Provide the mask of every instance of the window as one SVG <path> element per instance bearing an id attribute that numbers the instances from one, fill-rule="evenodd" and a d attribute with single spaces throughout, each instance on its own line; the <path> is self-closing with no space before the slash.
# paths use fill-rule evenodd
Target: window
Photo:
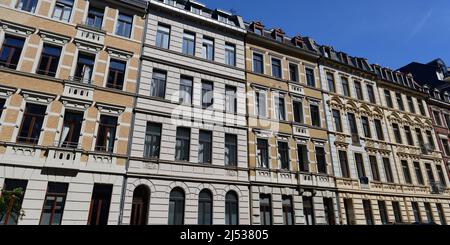
<path id="1" fill-rule="evenodd" d="M 190 134 L 191 132 L 189 128 L 184 128 L 181 127 L 177 128 L 176 138 L 175 159 L 175 160 L 182 161 L 189 161 L 190 143 Z"/>
<path id="2" fill-rule="evenodd" d="M 269 168 L 269 160 L 268 143 L 267 139 L 257 139 L 257 155 L 258 167 L 263 168 Z"/>
<path id="3" fill-rule="evenodd" d="M 401 163 L 404 176 L 405 180 L 406 183 L 408 184 L 412 184 L 412 181 L 410 172 L 408 162 L 404 160 L 402 160 Z"/>
<path id="4" fill-rule="evenodd" d="M 35 12 L 38 1 L 39 0 L 19 0 L 17 3 L 16 8 L 21 10 L 33 13 Z"/>
<path id="5" fill-rule="evenodd" d="M 235 192 L 231 191 L 230 191 L 226 194 L 225 201 L 225 224 L 228 225 L 238 225 L 239 215 L 238 198 Z"/>
<path id="6" fill-rule="evenodd" d="M 436 149 L 435 148 L 435 145 L 434 140 L 432 134 L 432 132 L 427 130 L 426 133 L 428 142 L 432 150 Z"/>
<path id="7" fill-rule="evenodd" d="M 147 125 L 145 138 L 144 149 L 144 157 L 149 158 L 159 158 L 160 154 L 161 135 L 162 125 L 160 124 L 148 122 Z"/>
<path id="8" fill-rule="evenodd" d="M 342 123 L 340 115 L 340 111 L 333 109 L 332 111 L 334 124 L 335 128 L 336 131 L 339 132 L 343 132 Z"/>
<path id="9" fill-rule="evenodd" d="M 368 85 L 366 85 L 369 98 L 370 103 L 371 103 L 375 104 L 376 102 L 374 90 L 372 85 L 366 84 Z"/>
<path id="10" fill-rule="evenodd" d="M 260 194 L 260 219 L 261 225 L 272 225 L 272 216 L 271 203 L 271 199 L 270 195 Z"/>
<path id="11" fill-rule="evenodd" d="M 193 79 L 191 78 L 182 76 L 180 80 L 179 99 L 179 103 L 182 104 L 187 105 L 191 105 L 192 103 L 192 95 Z"/>
<path id="12" fill-rule="evenodd" d="M 309 170 L 309 166 L 308 151 L 307 147 L 308 146 L 299 144 L 298 146 L 297 144 L 297 152 L 298 156 L 299 166 L 301 172 L 308 172 Z"/>
<path id="13" fill-rule="evenodd" d="M 415 114 L 416 113 L 413 100 L 411 96 L 407 96 L 407 102 L 409 106 L 409 110 L 410 112 Z"/>
<path id="14" fill-rule="evenodd" d="M 64 119 L 63 126 L 61 133 L 61 138 L 59 143 L 59 147 L 77 148 L 78 146 L 83 118 L 83 113 L 79 112 L 71 111 L 66 111 L 64 115 Z"/>
<path id="15" fill-rule="evenodd" d="M 339 161 L 340 161 L 342 177 L 345 178 L 349 178 L 351 177 L 350 173 L 350 169 L 349 169 L 347 153 L 346 151 L 340 151 L 338 152 L 339 156 Z"/>
<path id="16" fill-rule="evenodd" d="M 40 61 L 38 68 L 36 72 L 38 74 L 54 77 L 56 76 L 56 74 L 61 53 L 61 47 L 51 46 L 53 45 L 44 44 L 42 53 Z"/>
<path id="17" fill-rule="evenodd" d="M 312 126 L 319 127 L 321 127 L 320 116 L 319 106 L 310 104 L 310 108 L 311 118 Z"/>
<path id="18" fill-rule="evenodd" d="M 377 181 L 381 181 L 380 175 L 378 167 L 378 164 L 376 156 L 369 156 L 369 160 L 371 168 L 373 180 Z"/>
<path id="19" fill-rule="evenodd" d="M 292 198 L 292 196 L 288 196 L 284 195 L 282 197 L 282 203 L 283 219 L 284 225 L 294 225 L 295 221 L 293 205 Z"/>
<path id="20" fill-rule="evenodd" d="M 419 204 L 416 202 L 412 202 L 412 207 L 415 220 L 416 223 L 422 223 L 422 219 L 420 211 Z"/>
<path id="21" fill-rule="evenodd" d="M 153 71 L 152 80 L 150 86 L 150 96 L 154 97 L 165 98 L 165 91 L 166 87 L 167 73 L 163 71 L 155 70 Z"/>
<path id="22" fill-rule="evenodd" d="M 201 225 L 212 225 L 213 221 L 213 204 L 212 195 L 210 191 L 208 190 L 202 190 L 199 195 L 198 212 L 198 224 Z"/>
<path id="23" fill-rule="evenodd" d="M 312 197 L 303 196 L 303 213 L 305 218 L 306 224 L 307 225 L 314 225 L 316 224 L 314 210 L 314 206 Z"/>
<path id="24" fill-rule="evenodd" d="M 418 184 L 423 185 L 424 185 L 424 180 L 420 164 L 419 162 L 414 162 L 414 168 Z"/>
<path id="25" fill-rule="evenodd" d="M 236 66 L 236 46 L 233 44 L 226 43 L 225 46 L 225 64 L 231 66 Z"/>
<path id="26" fill-rule="evenodd" d="M 266 96 L 265 92 L 261 91 L 256 91 L 255 94 L 256 102 L 255 100 L 255 105 L 256 115 L 260 117 L 266 117 Z"/>
<path id="27" fill-rule="evenodd" d="M 403 111 L 405 110 L 403 101 L 402 96 L 400 93 L 396 93 L 397 102 L 399 109 L 399 110 Z"/>
<path id="28" fill-rule="evenodd" d="M 190 9 L 192 13 L 196 14 L 201 15 L 202 11 L 200 8 L 193 6 L 191 6 Z"/>
<path id="29" fill-rule="evenodd" d="M 169 49 L 170 35 L 170 30 L 171 30 L 170 26 L 167 26 L 159 24 L 157 28 L 156 41 L 156 45 L 158 48 Z"/>
<path id="30" fill-rule="evenodd" d="M 426 213 L 428 222 L 430 223 L 434 222 L 434 218 L 432 209 L 430 203 L 424 203 Z"/>
<path id="31" fill-rule="evenodd" d="M 275 100 L 275 114 L 277 119 L 285 121 L 286 119 L 285 102 L 285 101 L 284 97 L 280 96 L 276 99 Z"/>
<path id="32" fill-rule="evenodd" d="M 97 137 L 97 141 L 95 149 L 98 151 L 113 152 L 114 148 L 114 145 L 116 137 L 117 117 L 108 116 L 102 115 L 100 119 L 99 127 Z"/>
<path id="33" fill-rule="evenodd" d="M 418 140 L 419 146 L 421 149 L 423 154 L 428 154 L 425 145 L 422 133 L 420 128 L 416 128 L 415 130 L 416 132 L 416 136 Z"/>
<path id="34" fill-rule="evenodd" d="M 290 77 L 290 81 L 297 82 L 299 81 L 298 69 L 298 65 L 290 63 L 289 66 Z"/>
<path id="35" fill-rule="evenodd" d="M 363 200 L 363 205 L 365 217 L 367 225 L 374 225 L 374 221 L 372 209 L 371 205 L 371 201 L 369 200 Z"/>
<path id="36" fill-rule="evenodd" d="M 428 177 L 428 178 L 430 185 L 433 185 L 435 182 L 435 180 L 433 172 L 430 164 L 425 164 L 426 170 Z"/>
<path id="37" fill-rule="evenodd" d="M 390 162 L 389 158 L 383 158 L 383 163 L 386 177 L 386 181 L 390 183 L 394 183 L 394 179 L 393 176 Z"/>
<path id="38" fill-rule="evenodd" d="M 440 182 L 440 184 L 444 185 L 442 186 L 447 186 L 447 185 L 444 174 L 442 167 L 440 165 L 436 165 L 436 168 L 437 172 Z"/>
<path id="39" fill-rule="evenodd" d="M 132 26 L 133 20 L 133 16 L 124 14 L 123 13 L 119 13 L 118 22 L 117 21 L 116 31 L 116 35 L 117 35 L 129 38 L 131 37 Z"/>
<path id="40" fill-rule="evenodd" d="M 139 185 L 138 187 L 134 189 L 133 196 L 131 211 L 131 216 L 130 225 L 147 225 L 148 221 L 149 202 L 150 194 L 148 187 L 144 185 Z"/>
<path id="41" fill-rule="evenodd" d="M 382 125 L 380 120 L 376 119 L 374 119 L 375 127 L 377 135 L 378 140 L 383 140 L 384 142 L 384 135 Z"/>
<path id="42" fill-rule="evenodd" d="M 335 82 L 333 73 L 327 73 L 328 88 L 330 92 L 331 92 L 335 93 L 336 91 L 335 86 Z"/>
<path id="43" fill-rule="evenodd" d="M 96 184 L 95 183 L 92 196 L 91 201 L 88 221 L 88 225 L 100 225 L 105 226 L 108 222 L 109 211 L 111 202 L 112 191 L 113 187 L 112 185 Z"/>
<path id="44" fill-rule="evenodd" d="M 0 53 L 0 67 L 4 67 L 14 69 L 16 69 L 21 55 L 25 40 L 23 38 L 19 38 L 10 36 L 5 36 L 5 37 Z"/>
<path id="45" fill-rule="evenodd" d="M 5 197 L 5 205 L 7 205 L 6 209 L 2 210 L 2 214 L 0 217 L 0 225 L 17 225 L 19 217 L 15 214 L 22 209 L 22 204 L 28 182 L 27 180 L 5 179 L 3 189 L 0 195 Z M 12 196 L 13 195 L 7 195 L 11 192 L 16 191 L 14 190 L 18 190 L 20 194 Z"/>
<path id="46" fill-rule="evenodd" d="M 353 202 L 352 199 L 344 199 L 344 205 L 345 213 L 346 217 L 347 225 L 354 225 L 356 224 L 356 220 L 353 206 Z"/>
<path id="47" fill-rule="evenodd" d="M 393 103 L 390 91 L 388 90 L 384 90 L 386 102 L 387 107 L 392 108 L 393 108 Z"/>
<path id="48" fill-rule="evenodd" d="M 334 225 L 336 224 L 336 220 L 334 210 L 333 199 L 331 198 L 323 198 L 324 210 L 325 216 L 325 220 L 327 225 Z"/>
<path id="49" fill-rule="evenodd" d="M 228 113 L 236 114 L 237 112 L 237 92 L 236 87 L 235 87 L 227 85 L 225 87 L 225 96 L 226 94 L 225 101 L 225 111 Z"/>
<path id="50" fill-rule="evenodd" d="M 57 0 L 57 2 L 56 2 L 53 14 L 53 18 L 59 20 L 67 22 L 69 22 L 73 6 L 74 1 L 72 0 Z"/>
<path id="51" fill-rule="evenodd" d="M 401 210 L 400 203 L 398 202 L 392 202 L 393 210 L 396 224 L 397 223 L 401 223 L 403 222 Z"/>
<path id="52" fill-rule="evenodd" d="M 396 143 L 401 144 L 402 144 L 402 139 L 399 127 L 399 125 L 394 123 L 392 125 L 395 138 L 396 142 Z"/>
<path id="53" fill-rule="evenodd" d="M 83 53 L 80 52 L 78 55 L 78 59 L 75 72 L 74 79 L 80 81 L 84 83 L 91 83 L 91 79 L 92 79 L 94 65 L 95 59 L 95 55 L 91 54 Z"/>
<path id="54" fill-rule="evenodd" d="M 202 106 L 204 110 L 213 106 L 213 100 L 214 102 L 213 96 L 214 98 L 213 88 L 214 86 L 212 82 L 206 81 L 202 81 Z"/>
<path id="55" fill-rule="evenodd" d="M 303 106 L 302 102 L 297 100 L 293 100 L 293 105 L 294 121 L 297 123 L 303 124 L 304 123 Z"/>
<path id="56" fill-rule="evenodd" d="M 0 97 L 0 119 L 3 112 L 4 108 L 5 110 L 5 106 L 6 100 L 5 99 L 1 99 Z"/>
<path id="57" fill-rule="evenodd" d="M 371 136 L 370 123 L 368 118 L 364 116 L 361 117 L 361 118 L 364 134 L 365 137 L 369 138 L 373 137 Z"/>
<path id="58" fill-rule="evenodd" d="M 368 184 L 368 179 L 366 175 L 363 158 L 362 154 L 356 153 L 355 154 L 355 160 L 358 174 L 358 178 L 359 178 L 361 184 Z"/>
<path id="59" fill-rule="evenodd" d="M 185 194 L 184 193 L 180 188 L 176 188 L 171 191 L 170 195 L 169 204 L 169 208 L 168 225 L 183 225 L 184 223 Z"/>
<path id="60" fill-rule="evenodd" d="M 253 71 L 256 73 L 264 74 L 264 59 L 262 54 L 253 53 Z"/>
<path id="61" fill-rule="evenodd" d="M 449 143 L 447 139 L 441 139 L 443 148 L 444 148 L 444 151 L 446 156 L 450 156 L 450 152 Z"/>
<path id="62" fill-rule="evenodd" d="M 441 203 L 436 203 L 436 205 L 438 213 L 440 219 L 441 225 L 447 225 L 447 223 L 444 211 Z"/>
<path id="63" fill-rule="evenodd" d="M 436 111 L 433 111 L 434 119 L 435 119 L 435 123 L 439 126 L 443 126 L 441 118 L 441 116 L 440 112 Z"/>
<path id="64" fill-rule="evenodd" d="M 421 115 L 425 116 L 426 115 L 422 100 L 421 99 L 417 99 L 418 106 L 420 111 Z"/>
<path id="65" fill-rule="evenodd" d="M 183 36 L 182 53 L 186 55 L 194 56 L 195 54 L 195 34 L 190 32 L 184 32 Z"/>
<path id="66" fill-rule="evenodd" d="M 54 183 L 50 182 L 48 185 L 42 212 L 40 220 L 40 225 L 60 225 L 62 220 L 67 193 L 68 188 L 68 184 L 64 183 Z"/>
<path id="67" fill-rule="evenodd" d="M 350 91 L 349 81 L 348 78 L 344 77 L 341 77 L 343 92 L 344 96 L 350 97 L 351 96 Z"/>
<path id="68" fill-rule="evenodd" d="M 199 153 L 198 160 L 199 158 L 199 163 L 210 164 L 212 163 L 212 132 L 208 131 L 200 130 L 199 137 Z"/>
<path id="69" fill-rule="evenodd" d="M 91 6 L 89 6 L 88 14 L 86 22 L 87 25 L 101 30 L 103 21 L 104 15 L 104 10 L 98 9 Z"/>
<path id="70" fill-rule="evenodd" d="M 281 79 L 282 77 L 282 73 L 281 60 L 274 58 L 272 58 L 272 75 L 273 77 Z"/>
<path id="71" fill-rule="evenodd" d="M 290 169 L 289 162 L 290 161 L 289 156 L 289 147 L 287 142 L 278 141 L 278 152 L 281 169 L 285 170 L 289 170 Z"/>
<path id="72" fill-rule="evenodd" d="M 323 174 L 327 174 L 327 164 L 326 160 L 325 149 L 322 147 L 316 147 L 315 150 L 316 154 L 316 158 L 318 170 L 319 173 Z"/>
<path id="73" fill-rule="evenodd" d="M 122 90 L 125 78 L 125 76 L 126 62 L 122 61 L 116 60 L 111 59 L 109 69 L 108 80 L 106 86 L 106 87 L 111 88 Z"/>
<path id="74" fill-rule="evenodd" d="M 380 214 L 381 221 L 383 225 L 384 225 L 388 224 L 389 220 L 389 219 L 386 207 L 385 201 L 378 201 L 378 205 Z"/>
<path id="75" fill-rule="evenodd" d="M 351 135 L 353 144 L 359 144 L 360 142 L 360 140 L 357 126 L 356 121 L 355 115 L 352 113 L 348 113 L 348 119 L 350 128 L 350 132 L 352 136 Z"/>
<path id="76" fill-rule="evenodd" d="M 448 114 L 444 114 L 444 119 L 446 123 L 448 129 L 449 128 L 450 130 L 450 115 Z"/>
<path id="77" fill-rule="evenodd" d="M 310 68 L 305 68 L 306 77 L 307 81 L 307 85 L 311 87 L 316 87 L 314 72 L 314 70 Z"/>
<path id="78" fill-rule="evenodd" d="M 203 38 L 202 51 L 202 56 L 203 58 L 211 61 L 214 60 L 214 39 L 206 37 Z"/>
<path id="79" fill-rule="evenodd" d="M 355 86 L 355 92 L 356 90 L 357 99 L 362 100 L 364 99 L 363 95 L 362 86 L 361 88 L 361 83 L 357 81 L 354 82 Z"/>
<path id="80" fill-rule="evenodd" d="M 34 144 L 38 143 L 42 128 L 46 110 L 46 106 L 34 104 L 27 104 L 25 110 L 22 121 L 21 126 L 17 140 L 18 143 Z"/>
<path id="81" fill-rule="evenodd" d="M 414 146 L 414 142 L 412 137 L 412 133 L 410 127 L 408 126 L 404 126 L 405 133 L 407 140 L 408 144 L 412 146 Z"/>
<path id="82" fill-rule="evenodd" d="M 237 156 L 237 135 L 227 134 L 225 136 L 225 166 L 237 166 L 238 161 Z"/>

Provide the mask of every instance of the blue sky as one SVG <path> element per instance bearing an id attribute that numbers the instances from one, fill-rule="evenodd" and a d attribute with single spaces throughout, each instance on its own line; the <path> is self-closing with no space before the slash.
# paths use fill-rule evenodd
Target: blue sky
<path id="1" fill-rule="evenodd" d="M 290 36 L 298 34 L 311 37 L 321 44 L 331 45 L 337 50 L 345 52 L 353 56 L 369 58 L 369 62 L 396 69 L 413 61 L 427 62 L 440 57 L 450 66 L 450 0 L 444 0 L 307 0 L 198 0 L 211 8 L 218 8 L 229 11 L 233 9 L 247 21 L 258 20 L 262 21 L 267 28 L 280 27 Z"/>

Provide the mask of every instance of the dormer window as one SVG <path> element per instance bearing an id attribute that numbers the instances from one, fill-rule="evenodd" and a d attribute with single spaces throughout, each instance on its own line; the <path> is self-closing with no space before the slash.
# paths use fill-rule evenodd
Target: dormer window
<path id="1" fill-rule="evenodd" d="M 331 58 L 331 48 L 327 47 L 324 47 L 324 54 L 326 58 Z"/>
<path id="2" fill-rule="evenodd" d="M 297 47 L 303 48 L 304 46 L 302 38 L 299 36 L 296 37 L 292 39 L 292 43 Z"/>
<path id="3" fill-rule="evenodd" d="M 341 58 L 343 63 L 344 62 L 346 64 L 348 64 L 348 57 L 345 53 L 341 53 Z"/>
<path id="4" fill-rule="evenodd" d="M 444 95 L 444 101 L 446 102 L 450 102 L 450 98 L 448 92 L 445 92 Z M 450 128 L 450 125 L 449 126 Z"/>
<path id="5" fill-rule="evenodd" d="M 260 36 L 263 36 L 264 26 L 259 22 L 253 22 L 250 27 L 253 31 L 256 34 Z"/>
<path id="6" fill-rule="evenodd" d="M 439 90 L 435 89 L 437 90 L 434 90 L 434 96 L 435 98 L 440 100 L 441 98 Z"/>
<path id="7" fill-rule="evenodd" d="M 192 13 L 200 15 L 202 14 L 202 12 L 201 8 L 200 8 L 196 6 L 191 6 L 190 9 Z"/>
<path id="8" fill-rule="evenodd" d="M 391 71 L 387 71 L 386 74 L 387 72 L 387 78 L 389 81 L 393 81 L 393 77 Z"/>
<path id="9" fill-rule="evenodd" d="M 279 29 L 274 29 L 272 33 L 272 37 L 278 42 L 283 42 L 285 33 L 284 32 L 283 30 Z"/>

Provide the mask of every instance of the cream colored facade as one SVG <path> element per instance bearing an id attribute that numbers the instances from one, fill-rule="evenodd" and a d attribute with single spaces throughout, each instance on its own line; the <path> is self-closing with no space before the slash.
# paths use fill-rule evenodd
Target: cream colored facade
<path id="1" fill-rule="evenodd" d="M 0 44 L 4 44 L 7 37 L 23 38 L 24 43 L 17 68 L 0 68 L 0 93 L 2 98 L 6 100 L 0 119 L 0 188 L 8 180 L 27 180 L 27 185 L 22 207 L 26 215 L 17 223 L 37 225 L 42 221 L 41 215 L 48 183 L 67 183 L 68 187 L 61 224 L 88 224 L 92 193 L 95 184 L 104 184 L 112 187 L 108 224 L 117 224 L 119 220 L 123 181 L 126 168 L 129 135 L 137 81 L 137 76 L 143 31 L 146 2 L 136 1 L 127 4 L 123 1 L 95 1 L 75 0 L 67 21 L 55 19 L 56 1 L 39 1 L 33 10 L 21 9 L 19 1 L 13 0 L 2 0 L 0 4 Z M 25 108 L 31 104 L 42 105 L 46 108 L 41 132 L 37 135 L 38 141 L 31 144 L 19 143 L 18 136 L 22 126 Z M 63 137 L 63 123 L 65 115 L 68 111 L 82 114 L 80 138 L 73 148 L 61 147 L 60 141 Z M 117 118 L 113 148 L 111 152 L 95 150 L 101 116 L 109 116 Z M 57 69 L 54 77 L 41 75 L 37 71 L 41 58 L 44 44 L 61 48 Z M 124 76 L 123 89 L 106 88 L 111 59 L 120 60 L 126 64 L 126 72 Z M 91 79 L 81 82 L 73 78 L 76 71 L 78 56 L 82 53 L 95 57 Z M 132 17 L 132 26 L 130 38 L 115 35 L 119 16 L 119 9 Z M 104 9 L 103 18 L 100 28 L 92 28 L 85 25 L 90 5 L 94 5 L 99 9 Z"/>
<path id="2" fill-rule="evenodd" d="M 295 212 L 295 224 L 305 224 L 309 223 L 324 224 L 328 222 L 325 216 L 323 200 L 327 198 L 333 199 L 333 217 L 337 211 L 335 199 L 333 172 L 329 145 L 327 141 L 326 123 L 317 61 L 318 55 L 312 51 L 308 49 L 307 39 L 299 39 L 304 48 L 290 44 L 290 39 L 283 36 L 281 43 L 271 37 L 282 30 L 263 31 L 263 36 L 255 35 L 255 29 L 264 28 L 260 23 L 254 22 L 247 25 L 246 56 L 247 85 L 248 135 L 249 166 L 250 174 L 252 209 L 252 224 L 261 224 L 260 201 L 260 194 L 270 195 L 272 218 L 271 224 L 284 224 L 282 197 L 290 197 L 292 201 L 292 207 Z M 278 150 L 279 142 L 287 142 L 289 161 L 288 168 L 283 168 Z M 313 199 L 314 218 L 305 217 L 303 210 L 303 197 L 309 197 Z M 266 140 L 268 144 L 268 166 L 262 166 L 261 157 L 262 153 L 258 148 L 258 140 Z M 325 170 L 319 171 L 316 155 L 317 147 L 323 148 L 325 153 Z M 273 58 L 281 61 L 281 77 L 276 79 L 272 73 L 272 62 Z M 305 157 L 304 170 L 299 165 L 298 145 L 306 146 L 307 152 Z M 310 105 L 318 106 L 319 112 L 319 125 L 313 127 Z M 293 101 L 301 103 L 301 122 L 295 122 Z M 263 73 L 255 71 L 255 61 L 254 56 L 260 54 L 263 58 Z M 315 87 L 307 85 L 306 69 L 310 69 L 313 73 Z M 276 110 L 276 102 L 280 97 L 284 99 L 284 108 Z M 296 69 L 297 79 L 293 79 L 290 73 L 290 65 Z M 285 110 L 285 119 L 278 117 L 279 110 Z M 266 101 L 257 104 L 257 93 L 266 98 L 258 101 Z M 260 108 L 265 108 L 263 113 L 258 113 L 258 104 Z"/>

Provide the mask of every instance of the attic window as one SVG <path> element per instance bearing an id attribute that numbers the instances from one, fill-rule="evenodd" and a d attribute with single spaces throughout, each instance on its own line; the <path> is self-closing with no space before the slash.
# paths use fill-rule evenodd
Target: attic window
<path id="1" fill-rule="evenodd" d="M 195 14 L 201 15 L 202 13 L 202 9 L 200 7 L 196 6 L 193 6 L 193 4 L 190 8 L 191 12 Z"/>
<path id="2" fill-rule="evenodd" d="M 348 58 L 346 54 L 345 53 L 341 53 L 342 61 L 346 64 L 348 64 Z"/>
<path id="3" fill-rule="evenodd" d="M 274 30 L 272 34 L 274 39 L 278 42 L 283 42 L 284 38 L 284 34 L 285 34 L 281 29 L 278 29 Z"/>
<path id="4" fill-rule="evenodd" d="M 263 34 L 264 26 L 259 22 L 254 22 L 253 24 L 252 22 L 251 28 L 255 34 L 262 36 L 263 36 Z"/>
<path id="5" fill-rule="evenodd" d="M 227 23 L 228 25 L 229 21 L 228 16 L 226 16 L 222 14 L 218 14 L 218 21 L 225 23 Z"/>
<path id="6" fill-rule="evenodd" d="M 303 46 L 303 42 L 300 36 L 298 36 L 293 39 L 292 40 L 293 44 L 297 47 L 303 48 L 304 44 Z"/>
<path id="7" fill-rule="evenodd" d="M 329 47 L 325 47 L 324 49 L 325 53 L 325 55 L 327 58 L 331 58 L 331 49 Z"/>
<path id="8" fill-rule="evenodd" d="M 441 98 L 439 90 L 436 89 L 434 92 L 434 97 L 437 99 L 441 100 Z"/>

